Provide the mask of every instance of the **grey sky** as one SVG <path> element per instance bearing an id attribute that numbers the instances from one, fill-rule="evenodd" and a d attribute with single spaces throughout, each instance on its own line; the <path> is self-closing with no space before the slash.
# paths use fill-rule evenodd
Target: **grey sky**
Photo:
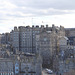
<path id="1" fill-rule="evenodd" d="M 74 28 L 75 21 L 74 23 L 75 15 L 75 0 L 0 0 L 0 21 L 1 31 L 2 29 L 2 24 L 4 28 L 4 24 L 6 28 L 7 27 L 7 29 L 5 29 L 5 31 L 9 31 L 9 29 L 15 25 L 20 26 L 18 25 L 22 25 L 22 22 L 25 22 L 25 24 L 31 24 L 31 20 L 30 19 L 34 17 L 38 17 L 41 19 L 38 21 L 38 20 L 35 22 L 40 22 L 39 23 L 39 25 L 41 21 L 44 20 L 45 22 L 49 22 L 49 20 L 51 24 L 52 23 L 61 24 L 65 26 L 65 27 L 68 27 L 69 24 L 69 28 L 71 23 L 73 24 L 72 28 L 73 26 Z M 45 18 L 43 17 L 48 16 L 48 19 L 47 17 Z M 31 17 L 27 19 L 26 19 L 27 17 Z M 69 21 L 70 23 L 68 23 Z M 4 32 L 4 30 L 2 31 Z M 66 26 L 65 25 L 66 23 Z"/>
<path id="2" fill-rule="evenodd" d="M 72 9 L 70 10 L 75 9 L 75 0 L 10 0 L 11 2 L 18 6 L 23 7 L 23 6 L 26 7 L 30 7 L 40 9 L 47 9 L 52 8 L 57 9 L 61 9 L 66 10 L 64 9 L 68 10 L 67 9 L 69 10 Z"/>
<path id="3" fill-rule="evenodd" d="M 16 13 L 19 12 L 20 12 L 24 14 L 32 14 L 29 16 L 42 15 L 54 15 L 61 14 L 74 13 L 75 11 L 74 12 L 75 8 L 75 0 L 7 0 L 7 2 L 9 2 L 13 5 L 15 6 L 14 9 L 11 10 L 10 8 L 8 11 L 10 11 L 10 10 L 13 12 L 17 12 L 12 14 L 16 16 L 16 14 L 19 15 L 21 15 Z M 12 13 L 9 13 L 10 17 L 11 15 L 10 14 Z M 6 9 L 3 10 L 6 10 L 7 11 Z"/>

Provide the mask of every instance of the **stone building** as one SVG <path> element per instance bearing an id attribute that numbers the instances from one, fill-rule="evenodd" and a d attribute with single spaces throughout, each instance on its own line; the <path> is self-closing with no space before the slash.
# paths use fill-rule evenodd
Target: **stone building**
<path id="1" fill-rule="evenodd" d="M 10 44 L 10 33 L 2 33 L 4 34 L 0 34 L 0 44 Z"/>
<path id="2" fill-rule="evenodd" d="M 6 75 L 4 74 L 10 75 L 14 75 L 14 64 L 12 59 L 2 58 L 0 58 L 0 75 Z"/>
<path id="3" fill-rule="evenodd" d="M 5 34 L 3 33 L 4 34 L 0 34 L 0 44 L 5 44 Z"/>
<path id="4" fill-rule="evenodd" d="M 53 49 L 52 48 L 56 46 L 52 44 L 54 43 L 52 42 L 56 42 L 51 40 L 53 40 L 53 39 L 49 37 L 52 35 L 51 32 L 43 32 L 39 34 L 41 35 L 40 36 L 38 35 L 37 34 L 36 39 L 38 39 L 38 40 L 36 44 L 37 47 L 38 45 L 37 49 L 37 51 L 38 49 L 41 54 L 43 62 L 43 64 L 47 66 L 48 65 L 49 67 L 50 63 L 51 60 L 49 60 L 53 57 L 52 56 Z M 38 37 L 39 37 L 40 38 L 38 38 Z"/>
<path id="5" fill-rule="evenodd" d="M 14 52 L 18 53 L 18 51 L 24 52 L 27 53 L 28 52 L 29 53 L 33 53 L 40 52 L 42 57 L 43 63 L 43 64 L 47 65 L 45 64 L 49 65 L 52 63 L 50 62 L 52 59 L 53 54 L 56 53 L 57 54 L 58 53 L 57 49 L 58 49 L 59 44 L 63 44 L 66 43 L 65 40 L 66 42 L 65 37 L 66 39 L 65 34 L 65 30 L 63 26 L 57 27 L 59 26 L 55 26 L 53 23 L 52 27 L 48 27 L 48 25 L 46 25 L 46 27 L 43 25 L 42 24 L 40 28 L 37 24 L 37 26 L 31 26 L 33 27 L 28 26 L 24 27 L 26 26 L 20 26 L 17 28 L 18 27 L 14 27 L 14 31 L 13 29 L 12 32 L 10 34 L 11 44 L 14 51 Z M 61 38 L 63 39 L 59 41 L 59 38 Z M 62 42 L 64 43 L 61 43 Z"/>
<path id="6" fill-rule="evenodd" d="M 17 51 L 15 50 L 26 52 L 35 53 L 36 51 L 36 35 L 37 35 L 42 32 L 44 31 L 44 29 L 47 31 L 55 31 L 56 34 L 57 32 L 59 36 L 64 36 L 65 34 L 64 27 L 60 26 L 60 30 L 59 27 L 57 27 L 53 25 L 51 26 L 53 27 L 48 27 L 48 26 L 47 24 L 45 28 L 43 24 L 42 26 L 41 24 L 41 26 L 40 28 L 37 24 L 37 26 L 31 26 L 33 27 L 28 26 L 24 27 L 26 26 L 20 26 L 17 28 L 18 27 L 14 27 L 14 29 L 10 34 L 11 44 L 14 50 Z"/>
<path id="7" fill-rule="evenodd" d="M 68 37 L 69 41 L 68 42 L 69 44 L 75 46 L 75 28 L 65 28 L 65 36 Z"/>
<path id="8" fill-rule="evenodd" d="M 71 56 L 75 57 L 75 28 L 65 28 L 65 31 L 66 35 L 65 33 L 66 37 L 68 37 L 69 50 L 69 54 L 70 52 L 69 56 Z"/>
<path id="9" fill-rule="evenodd" d="M 7 57 L 4 58 L 0 57 L 0 75 L 6 75 L 4 74 L 11 75 L 42 75 L 42 64 L 40 55 L 38 54 L 34 55 L 36 54 L 27 54 L 22 53 L 15 55 L 13 54 L 9 55 L 11 56 L 7 58 Z"/>
<path id="10" fill-rule="evenodd" d="M 60 35 L 59 40 L 59 46 L 60 50 L 64 50 L 63 51 L 68 49 L 69 45 L 68 44 L 68 40 L 69 40 L 66 36 L 62 36 L 62 38 Z"/>
<path id="11" fill-rule="evenodd" d="M 37 24 L 37 26 L 31 26 L 33 27 L 28 26 L 24 26 L 14 27 L 14 28 L 10 33 L 10 44 L 14 52 L 14 53 L 18 54 L 19 51 L 26 53 L 35 53 L 40 52 L 42 57 L 43 63 L 44 64 L 46 65 L 47 63 L 47 65 L 51 64 L 52 57 L 54 53 L 57 54 L 58 52 L 58 45 L 59 47 L 62 43 L 64 45 L 66 43 L 65 30 L 63 26 L 58 27 L 57 25 L 56 27 L 53 23 L 52 27 L 48 27 L 48 25 L 45 26 L 43 25 L 42 24 L 40 28 Z"/>
<path id="12" fill-rule="evenodd" d="M 11 43 L 14 50 L 23 51 L 24 52 L 35 53 L 36 49 L 35 51 L 36 47 L 36 42 L 35 38 L 36 34 L 37 34 L 41 31 L 40 30 L 39 26 L 34 27 L 33 25 L 32 27 L 28 26 L 24 27 L 26 26 L 20 26 L 17 28 L 18 27 L 14 27 L 14 29 L 11 33 Z"/>
<path id="13" fill-rule="evenodd" d="M 37 35 L 36 36 L 36 51 L 39 51 L 41 54 L 43 63 L 43 67 L 51 67 L 48 65 L 51 65 L 53 58 L 54 54 L 58 54 L 58 53 L 60 46 L 60 45 L 64 45 L 63 46 L 67 44 L 67 40 L 64 39 L 64 36 L 66 39 L 65 34 L 64 27 L 60 26 L 61 27 L 57 27 L 53 25 L 52 26 L 50 29 L 45 28 Z M 63 43 L 62 44 L 62 42 L 63 42 Z"/>
<path id="14" fill-rule="evenodd" d="M 75 36 L 75 28 L 65 28 L 65 34 L 67 37 L 71 36 Z"/>
<path id="15" fill-rule="evenodd" d="M 19 40 L 20 42 L 19 37 L 19 31 L 16 26 L 15 28 L 14 26 L 14 31 L 12 31 L 11 36 L 11 44 L 13 48 L 13 50 L 17 51 L 18 50 L 19 52 Z"/>
<path id="16" fill-rule="evenodd" d="M 21 75 L 25 74 L 32 75 L 43 75 L 41 74 L 42 70 L 42 64 L 40 55 L 36 55 L 36 57 L 34 53 L 34 55 L 30 54 L 32 55 L 29 54 L 27 55 L 19 57 L 22 59 L 19 61 L 23 61 L 21 62 L 20 73 Z M 34 56 L 35 56 L 35 57 L 34 58 Z"/>

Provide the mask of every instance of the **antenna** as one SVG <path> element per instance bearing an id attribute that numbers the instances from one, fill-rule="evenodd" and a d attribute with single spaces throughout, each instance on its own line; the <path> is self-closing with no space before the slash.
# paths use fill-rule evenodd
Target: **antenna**
<path id="1" fill-rule="evenodd" d="M 44 24 L 43 20 L 42 22 L 42 26 Z"/>
<path id="2" fill-rule="evenodd" d="M 25 25 L 25 22 L 23 22 L 23 25 Z"/>
<path id="3" fill-rule="evenodd" d="M 32 54 L 33 52 L 33 25 L 32 27 Z M 33 17 L 32 19 L 32 26 L 33 24 Z"/>
<path id="4" fill-rule="evenodd" d="M 32 19 L 32 26 L 33 24 L 33 17 Z"/>

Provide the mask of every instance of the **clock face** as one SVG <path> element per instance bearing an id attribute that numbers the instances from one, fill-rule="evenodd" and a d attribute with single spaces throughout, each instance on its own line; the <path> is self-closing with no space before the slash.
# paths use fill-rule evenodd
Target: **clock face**
<path id="1" fill-rule="evenodd" d="M 44 38 L 44 41 L 47 41 L 47 38 Z"/>

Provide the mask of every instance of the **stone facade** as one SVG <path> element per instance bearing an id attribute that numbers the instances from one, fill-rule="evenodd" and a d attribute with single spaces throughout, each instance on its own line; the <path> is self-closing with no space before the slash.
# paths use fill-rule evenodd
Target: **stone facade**
<path id="1" fill-rule="evenodd" d="M 16 53 L 18 53 L 18 51 L 24 52 L 27 53 L 27 52 L 30 53 L 34 53 L 39 52 L 40 53 L 42 57 L 43 63 L 44 64 L 50 65 L 52 60 L 53 54 L 56 53 L 57 55 L 58 51 L 58 46 L 62 45 L 66 47 L 67 42 L 66 38 L 67 40 L 67 37 L 65 37 L 65 30 L 63 26 L 58 27 L 53 24 L 52 27 L 48 27 L 48 26 L 47 24 L 45 28 L 44 25 L 41 25 L 41 27 L 37 26 L 36 27 L 32 26 L 33 27 L 28 26 L 24 27 L 26 26 L 20 26 L 17 28 L 18 27 L 14 27 L 14 30 L 9 34 L 11 34 L 10 38 L 11 36 L 11 43 L 13 48 Z M 60 47 L 59 48 L 60 50 Z"/>
<path id="2" fill-rule="evenodd" d="M 36 44 L 37 44 L 38 47 L 37 47 L 39 51 L 40 52 L 42 57 L 43 63 L 43 64 L 47 65 L 46 64 L 50 65 L 50 59 L 52 54 L 51 45 L 51 40 L 48 33 L 44 32 L 40 34 L 42 35 L 39 36 L 39 40 L 38 40 Z M 36 35 L 36 39 L 38 39 L 37 37 Z"/>
<path id="3" fill-rule="evenodd" d="M 22 62 L 21 62 L 20 73 L 21 73 L 21 75 L 23 75 L 23 73 L 26 74 L 30 75 L 30 74 L 33 74 L 33 75 L 41 75 L 41 72 L 42 72 L 42 62 L 41 62 L 41 57 L 40 56 L 39 57 L 37 56 L 37 57 L 34 57 L 34 55 L 27 55 L 27 56 L 25 56 L 25 59 L 23 59 L 21 58 L 21 60 Z M 38 58 L 37 57 L 38 57 Z"/>
<path id="4" fill-rule="evenodd" d="M 65 34 L 64 27 L 60 26 L 61 27 L 57 27 L 53 25 L 52 24 L 52 28 L 49 30 L 48 31 L 45 27 L 40 33 L 41 34 L 36 35 L 36 51 L 39 51 L 41 54 L 44 68 L 45 67 L 49 67 L 49 65 L 51 65 L 53 58 L 54 54 L 56 54 L 61 50 L 59 49 L 61 45 L 66 46 L 67 44 L 67 37 L 65 37 Z"/>
<path id="5" fill-rule="evenodd" d="M 41 54 L 43 63 L 44 64 L 50 65 L 53 58 L 53 55 L 58 54 L 59 50 L 62 49 L 63 46 L 63 49 L 66 49 L 67 45 L 67 37 L 65 37 L 65 30 L 63 26 L 57 27 L 59 26 L 55 26 L 53 23 L 52 27 L 48 27 L 48 26 L 47 24 L 45 28 L 44 25 L 41 25 L 41 27 L 37 26 L 31 26 L 33 27 L 28 26 L 24 26 L 14 27 L 14 28 L 10 33 L 10 44 L 12 48 L 12 49 L 14 52 L 14 53 L 18 54 L 19 51 L 26 53 L 34 53 L 36 54 L 38 52 Z"/>
<path id="6" fill-rule="evenodd" d="M 14 31 L 12 33 L 12 38 L 11 36 L 12 40 L 11 42 L 12 44 L 13 50 L 16 50 L 14 51 L 18 50 L 19 52 L 19 31 L 16 26 L 15 28 L 14 26 Z"/>
<path id="7" fill-rule="evenodd" d="M 42 64 L 40 55 L 36 54 L 37 55 L 33 54 L 25 54 L 23 53 L 19 55 L 10 55 L 10 57 L 8 58 L 4 57 L 6 58 L 2 58 L 1 56 L 0 61 L 0 74 L 3 75 L 5 74 L 10 75 L 42 75 Z"/>
<path id="8" fill-rule="evenodd" d="M 60 26 L 60 30 L 59 27 L 57 27 L 53 25 L 51 26 L 53 27 L 48 27 L 48 26 L 47 24 L 45 28 L 44 25 L 41 25 L 41 27 L 37 26 L 36 27 L 32 26 L 33 27 L 28 26 L 24 27 L 26 26 L 20 26 L 17 28 L 18 27 L 14 27 L 14 29 L 10 34 L 11 43 L 14 50 L 17 50 L 25 52 L 34 53 L 36 52 L 36 35 L 39 34 L 44 31 L 44 29 L 47 31 L 54 31 L 54 33 L 58 33 L 59 36 L 64 36 L 65 34 L 64 27 Z M 53 33 L 52 37 L 54 35 Z"/>
<path id="9" fill-rule="evenodd" d="M 75 28 L 65 28 L 65 32 L 67 34 L 65 34 L 67 38 L 68 36 L 69 41 L 68 42 L 69 44 L 75 46 Z"/>
<path id="10" fill-rule="evenodd" d="M 11 33 L 12 38 L 11 36 L 11 42 L 12 46 L 14 49 L 15 51 L 17 47 L 17 50 L 24 52 L 35 53 L 36 49 L 35 51 L 36 47 L 36 42 L 35 38 L 36 34 L 38 34 L 40 32 L 40 28 L 38 26 L 34 27 L 35 26 L 32 27 L 28 26 L 24 27 L 26 26 L 21 26 L 17 28 L 16 26 L 12 32 Z M 16 28 L 16 29 L 15 30 L 15 28 Z"/>
<path id="11" fill-rule="evenodd" d="M 67 44 L 68 38 L 65 36 L 61 37 L 59 39 L 59 45 L 62 46 L 67 46 Z"/>
<path id="12" fill-rule="evenodd" d="M 75 36 L 75 28 L 65 28 L 65 33 L 67 34 L 64 34 L 68 37 L 71 36 Z"/>
<path id="13" fill-rule="evenodd" d="M 0 44 L 10 44 L 10 33 L 2 33 L 4 34 L 0 34 Z"/>
<path id="14" fill-rule="evenodd" d="M 13 67 L 14 64 L 12 60 L 10 59 L 8 59 L 4 58 L 6 59 L 0 58 L 0 73 L 1 75 L 5 74 L 9 75 L 8 74 L 12 75 L 10 74 L 14 75 L 14 65 Z"/>

